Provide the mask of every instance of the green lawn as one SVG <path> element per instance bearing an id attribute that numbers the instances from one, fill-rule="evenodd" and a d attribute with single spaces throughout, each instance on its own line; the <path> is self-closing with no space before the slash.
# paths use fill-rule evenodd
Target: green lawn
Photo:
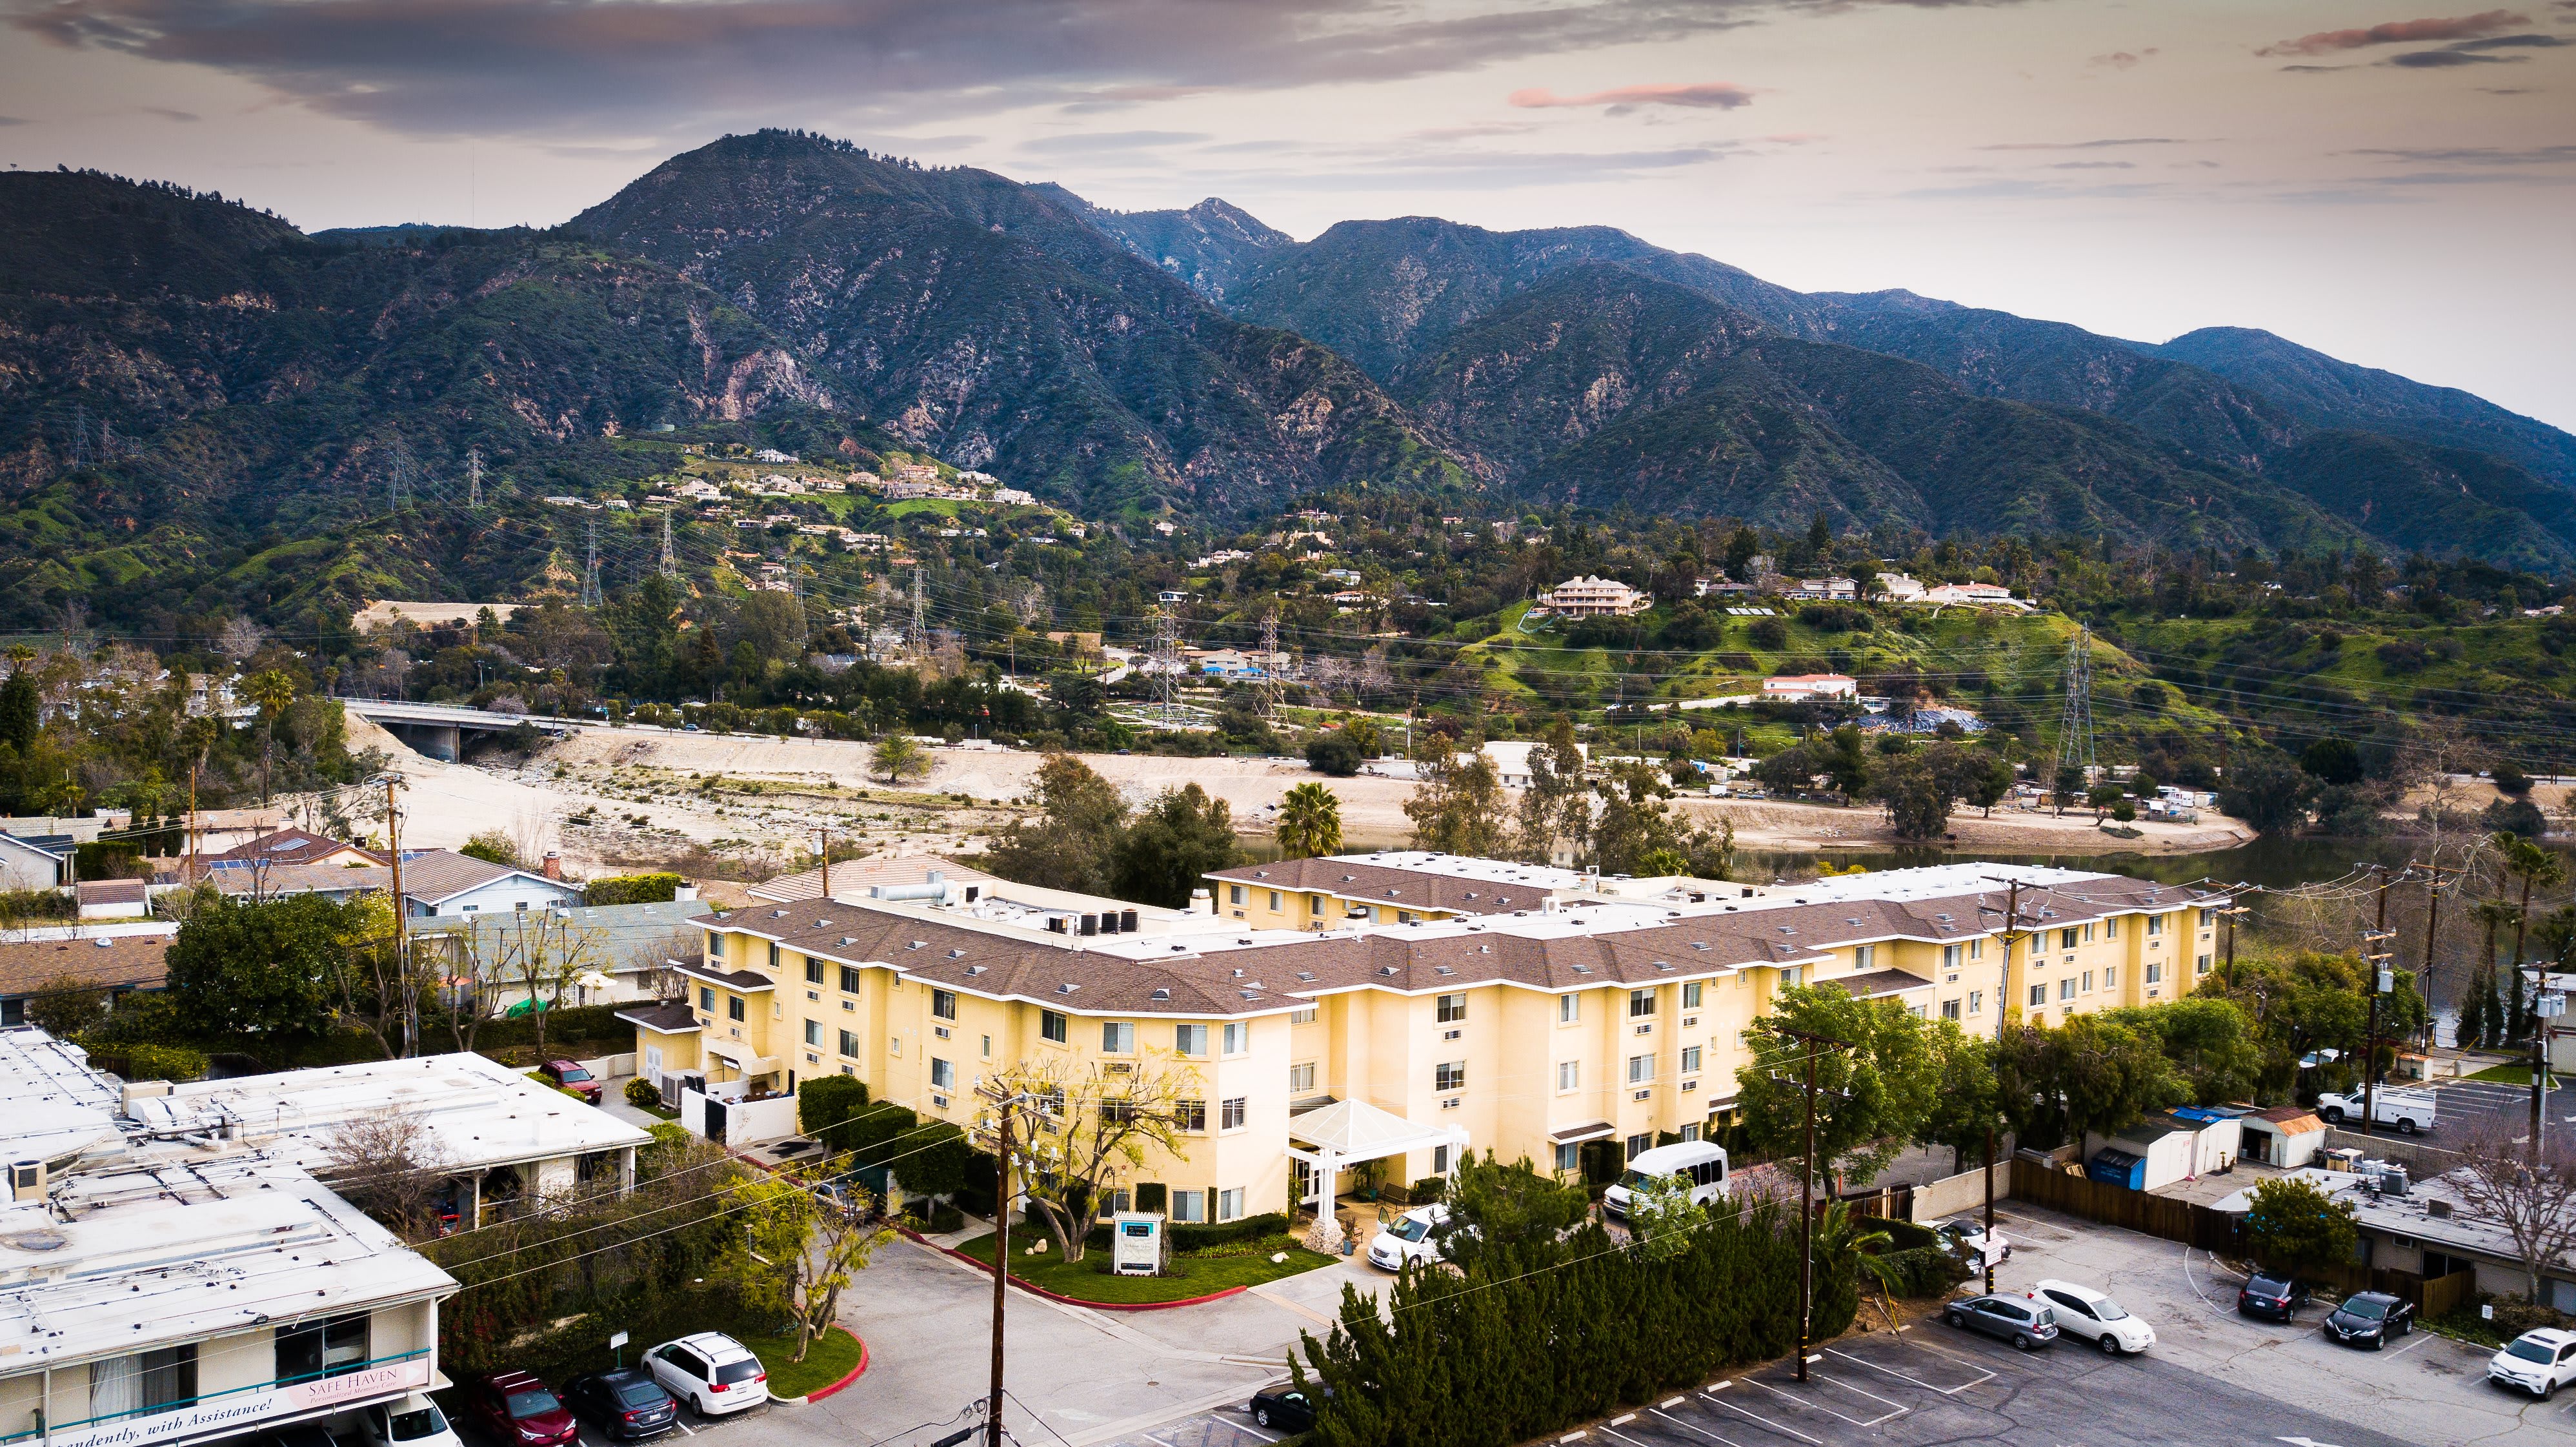
<path id="1" fill-rule="evenodd" d="M 884 507 L 887 517 L 898 519 L 922 513 L 935 513 L 950 519 L 957 518 L 961 500 L 946 498 L 915 498 L 897 502 Z"/>
<path id="2" fill-rule="evenodd" d="M 2476 1081 L 2528 1087 L 2531 1081 L 2530 1067 L 2526 1062 L 2495 1066 L 2475 1073 L 2465 1078 Z M 2552 1093 L 2565 1087 L 2553 1077 L 2548 1088 Z"/>
<path id="3" fill-rule="evenodd" d="M 1175 1259 L 1174 1274 L 1156 1277 L 1116 1276 L 1098 1271 L 1095 1264 L 1106 1259 L 1105 1251 L 1090 1252 L 1083 1261 L 1067 1265 L 1052 1250 L 1036 1258 L 1023 1254 L 1019 1244 L 1029 1239 L 1016 1231 L 1012 1276 L 1057 1295 L 1087 1301 L 1121 1304 L 1168 1302 L 1208 1295 L 1234 1287 L 1255 1285 L 1330 1265 L 1335 1258 L 1286 1244 L 1284 1237 L 1274 1249 L 1285 1249 L 1288 1260 L 1274 1265 L 1268 1252 L 1239 1256 L 1180 1256 Z M 994 1239 L 988 1234 L 969 1240 L 958 1249 L 989 1267 Z"/>
<path id="4" fill-rule="evenodd" d="M 800 1397 L 835 1383 L 857 1366 L 863 1352 L 859 1340 L 844 1329 L 835 1327 L 814 1338 L 802 1363 L 791 1360 L 795 1347 L 795 1334 L 741 1338 L 742 1344 L 758 1356 L 768 1376 L 767 1388 L 774 1397 Z"/>

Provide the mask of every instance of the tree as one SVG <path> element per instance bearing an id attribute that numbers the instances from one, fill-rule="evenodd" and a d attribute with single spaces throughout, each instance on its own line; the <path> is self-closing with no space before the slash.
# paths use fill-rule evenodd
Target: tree
<path id="1" fill-rule="evenodd" d="M 2458 1144 L 2461 1165 L 2443 1178 L 2472 1217 L 2505 1232 L 2525 1269 L 2528 1301 L 2542 1304 L 2542 1272 L 2576 1251 L 2576 1149 L 2565 1131 L 2543 1132 L 2542 1142 L 2531 1142 L 2517 1115 L 2491 1114 L 2478 1118 L 2467 1139 Z"/>
<path id="2" fill-rule="evenodd" d="M 2236 1001 L 2202 992 L 2163 1004 L 2107 1011 L 2107 1017 L 2156 1039 L 2165 1057 L 2183 1071 L 2196 1104 L 2211 1105 L 2253 1097 L 2262 1067 L 2262 1052 L 2251 1019 Z"/>
<path id="3" fill-rule="evenodd" d="M 352 1116 L 334 1128 L 324 1143 L 325 1163 L 319 1174 L 338 1193 L 379 1223 L 407 1239 L 421 1241 L 437 1231 L 437 1201 L 445 1182 L 446 1162 L 438 1141 L 420 1112 L 399 1106 L 377 1112 Z"/>
<path id="4" fill-rule="evenodd" d="M 1686 834 L 1665 801 L 1672 794 L 1662 775 L 1646 765 L 1630 762 L 1613 766 L 1607 777 L 1592 782 L 1594 799 L 1589 842 L 1581 861 L 1607 874 L 1641 876 L 1706 873 L 1703 877 L 1725 879 L 1732 863 L 1732 826 L 1722 822 L 1719 832 L 1701 828 Z"/>
<path id="5" fill-rule="evenodd" d="M 2266 835 L 2291 832 L 2304 822 L 2314 785 L 2312 778 L 2274 750 L 2243 749 L 2228 767 L 2218 804 L 2224 813 L 2242 819 Z"/>
<path id="6" fill-rule="evenodd" d="M 1883 762 L 1870 785 L 1871 795 L 1879 800 L 1897 837 L 1911 841 L 1937 840 L 1947 833 L 1952 807 L 1969 781 L 1983 773 L 1968 749 L 1945 741 L 1906 749 Z"/>
<path id="7" fill-rule="evenodd" d="M 1739 1108 L 1749 1139 L 1776 1160 L 1801 1160 L 1805 1149 L 1807 1043 L 1785 1032 L 1794 1031 L 1832 1042 L 1817 1049 L 1813 1076 L 1816 1092 L 1814 1171 L 1865 1180 L 1880 1171 L 1903 1141 L 1913 1138 L 1932 1115 L 1940 1076 L 1925 1024 L 1891 1000 L 1860 1001 L 1832 982 L 1788 987 L 1775 997 L 1771 1013 L 1757 1020 L 1742 1036 L 1752 1061 L 1737 1070 Z"/>
<path id="8" fill-rule="evenodd" d="M 1983 1035 L 1968 1036 L 1955 1021 L 1945 1019 L 1930 1023 L 1927 1043 L 1934 1059 L 1938 1082 L 1931 1109 L 1916 1128 L 1915 1138 L 1925 1143 L 1948 1146 L 1953 1152 L 1953 1170 L 1961 1170 L 1970 1151 L 1981 1151 L 1988 1131 L 2001 1127 L 1992 1041 Z"/>
<path id="9" fill-rule="evenodd" d="M 2086 802 L 2094 811 L 2096 825 L 2100 824 L 2105 814 L 2124 799 L 2124 792 L 2117 784 L 2105 783 L 2091 787 L 2086 794 Z"/>
<path id="10" fill-rule="evenodd" d="M 1015 820 L 1001 831 L 986 857 L 985 868 L 998 876 L 1031 885 L 1094 894 L 1110 893 L 1112 856 L 1123 832 L 1128 810 L 1115 788 L 1070 753 L 1049 753 L 1036 771 L 1037 797 L 1042 812 L 1036 820 Z"/>
<path id="11" fill-rule="evenodd" d="M 1589 831 L 1590 803 L 1584 788 L 1585 755 L 1569 720 L 1560 716 L 1553 721 L 1546 739 L 1529 751 L 1530 782 L 1521 799 L 1512 851 L 1514 858 L 1533 863 L 1554 863 L 1560 843 L 1570 843 L 1578 853 Z"/>
<path id="12" fill-rule="evenodd" d="M 929 775 L 933 764 L 930 754 L 910 732 L 899 727 L 883 733 L 871 746 L 870 772 L 889 785 L 920 781 Z"/>
<path id="13" fill-rule="evenodd" d="M 1639 1250 L 1648 1260 L 1669 1261 L 1689 1249 L 1691 1234 L 1706 1224 L 1707 1207 L 1693 1201 L 1694 1184 L 1686 1174 L 1670 1174 L 1630 1187 L 1628 1220 Z"/>
<path id="14" fill-rule="evenodd" d="M 2339 737 L 2317 739 L 2302 752 L 2299 762 L 2301 769 L 2327 787 L 2346 787 L 2359 783 L 2365 773 L 2360 753 L 2349 740 Z"/>
<path id="15" fill-rule="evenodd" d="M 1310 768 L 1331 777 L 1350 777 L 1357 774 L 1363 761 L 1361 749 L 1344 730 L 1320 734 L 1308 742 L 1305 753 Z"/>
<path id="16" fill-rule="evenodd" d="M 1483 858 L 1501 857 L 1507 850 L 1508 821 L 1504 792 L 1492 761 L 1479 751 L 1462 763 L 1433 762 L 1425 767 L 1424 777 L 1402 807 L 1413 826 L 1410 844 L 1417 849 Z"/>
<path id="17" fill-rule="evenodd" d="M 2061 818 L 2066 809 L 2085 797 L 2087 786 L 2084 770 L 2080 766 L 2069 764 L 2059 766 L 2051 781 L 2050 797 L 2054 813 Z"/>
<path id="18" fill-rule="evenodd" d="M 1186 907 L 1204 875 L 1245 862 L 1245 856 L 1231 823 L 1230 806 L 1193 782 L 1177 790 L 1165 790 L 1130 822 L 1113 847 L 1110 862 L 1112 891 L 1118 898 L 1175 908 Z"/>
<path id="19" fill-rule="evenodd" d="M 1060 1058 L 1024 1061 L 987 1078 L 998 1092 L 1015 1100 L 1015 1145 L 1021 1153 L 1011 1174 L 1068 1263 L 1084 1259 L 1086 1234 L 1105 1192 L 1123 1183 L 1155 1156 L 1185 1152 L 1188 1133 L 1203 1126 L 1205 1106 L 1196 1069 L 1151 1056 L 1135 1061 L 1126 1073 L 1113 1073 L 1104 1061 L 1078 1067 Z"/>
<path id="20" fill-rule="evenodd" d="M 0 687 L 0 742 L 23 760 L 35 750 L 41 722 L 41 697 L 28 660 L 21 658 Z"/>
<path id="21" fill-rule="evenodd" d="M 1343 847 L 1339 798 L 1323 785 L 1311 782 L 1296 784 L 1286 791 L 1278 815 L 1276 829 L 1283 860 L 1338 855 Z"/>
<path id="22" fill-rule="evenodd" d="M 2520 879 L 2520 897 L 2516 907 L 2514 949 L 2509 963 L 2516 1004 L 2505 1036 L 2508 1040 L 2520 1037 L 2525 1028 L 2521 999 L 2521 971 L 2525 963 L 2531 893 L 2535 885 L 2554 886 L 2567 878 L 2566 866 L 2559 856 L 2532 842 L 2510 833 L 2498 833 L 2491 840 L 2501 855 L 2506 872 Z"/>
<path id="23" fill-rule="evenodd" d="M 489 954 L 496 978 L 524 996 L 525 1010 L 533 1017 L 534 1046 L 540 1057 L 546 1053 L 547 1015 L 562 1006 L 566 993 L 581 976 L 609 964 L 604 931 L 575 927 L 569 915 L 550 910 L 527 910 L 496 920 L 494 940 Z"/>
<path id="24" fill-rule="evenodd" d="M 1443 1198 L 1449 1214 L 1442 1235 L 1443 1256 L 1470 1270 L 1490 1252 L 1508 1256 L 1526 1247 L 1551 1245 L 1586 1221 L 1590 1210 L 1590 1196 L 1581 1182 L 1561 1182 L 1536 1170 L 1527 1158 L 1504 1164 L 1489 1151 L 1480 1157 L 1469 1151 L 1459 1163 Z"/>
<path id="25" fill-rule="evenodd" d="M 302 894 L 244 903 L 216 895 L 181 925 L 167 952 L 168 990 L 193 1028 L 205 1036 L 281 1041 L 317 1036 L 329 1015 L 329 982 L 339 962 L 348 915 L 343 907 L 317 894 Z"/>
<path id="26" fill-rule="evenodd" d="M 1967 802 L 1981 809 L 1986 817 L 1991 818 L 1992 808 L 2009 793 L 2016 779 L 2011 763 L 2001 754 L 1990 749 L 1978 751 L 1976 761 L 1963 781 L 1963 792 Z"/>
<path id="27" fill-rule="evenodd" d="M 510 867 L 518 867 L 521 863 L 516 846 L 506 831 L 498 828 L 489 828 L 473 834 L 458 850 L 460 854 L 483 861 Z"/>
<path id="28" fill-rule="evenodd" d="M 242 684 L 242 694 L 260 708 L 263 742 L 263 756 L 261 774 L 261 798 L 264 805 L 269 800 L 275 724 L 296 697 L 299 690 L 294 678 L 281 670 L 267 669 L 253 675 Z"/>
<path id="29" fill-rule="evenodd" d="M 2296 1276 L 2351 1262 L 2358 1238 L 2356 1210 L 2350 1203 L 2333 1201 L 2313 1183 L 2299 1177 L 2265 1180 L 2252 1188 L 2244 1227 L 2257 1260 L 2266 1267 Z"/>
<path id="30" fill-rule="evenodd" d="M 870 1260 L 875 1250 L 896 1236 L 892 1222 L 865 1211 L 847 1213 L 826 1208 L 805 1181 L 777 1176 L 760 1176 L 730 1181 L 723 1188 L 727 1209 L 740 1221 L 740 1235 L 721 1270 L 742 1287 L 747 1306 L 792 1319 L 798 1339 L 792 1360 L 803 1361 L 814 1336 L 833 1325 L 839 1295 Z M 848 1171 L 846 1162 L 830 1162 L 835 1174 Z"/>

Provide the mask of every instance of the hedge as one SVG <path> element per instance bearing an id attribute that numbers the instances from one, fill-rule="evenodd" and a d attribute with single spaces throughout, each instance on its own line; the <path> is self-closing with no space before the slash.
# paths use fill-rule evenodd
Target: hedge
<path id="1" fill-rule="evenodd" d="M 583 887 L 584 902 L 590 906 L 622 905 L 673 901 L 679 887 L 685 882 L 680 874 L 664 872 L 631 876 L 612 877 L 588 881 Z"/>
<path id="2" fill-rule="evenodd" d="M 1199 1223 L 1165 1222 L 1164 1233 L 1171 1252 L 1179 1254 L 1247 1239 L 1287 1234 L 1291 1225 L 1285 1213 L 1267 1213 L 1222 1223 Z M 1086 1248 L 1107 1251 L 1112 1243 L 1110 1226 L 1105 1222 L 1095 1224 L 1085 1236 Z"/>
<path id="3" fill-rule="evenodd" d="M 1384 1305 L 1345 1286 L 1339 1322 L 1322 1342 L 1308 1334 L 1291 1372 L 1302 1387 L 1318 1380 L 1326 1390 L 1311 1435 L 1318 1447 L 1508 1447 L 1714 1377 L 1732 1367 L 1791 1354 L 1798 1341 L 1799 1236 L 1793 1212 L 1765 1204 L 1734 1215 L 1712 1215 L 1679 1253 L 1660 1260 L 1617 1247 L 1596 1219 L 1557 1239 L 1489 1244 L 1465 1256 L 1461 1270 L 1408 1268 Z M 1830 1339 L 1848 1327 L 1858 1306 L 1850 1251 L 1841 1242 L 1818 1242 L 1812 1340 Z"/>

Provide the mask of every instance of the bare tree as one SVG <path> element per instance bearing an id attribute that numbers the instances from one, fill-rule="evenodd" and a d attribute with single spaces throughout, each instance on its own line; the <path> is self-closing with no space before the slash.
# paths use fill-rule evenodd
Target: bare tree
<path id="1" fill-rule="evenodd" d="M 1068 1263 L 1083 1259 L 1085 1234 L 1104 1197 L 1157 1154 L 1187 1155 L 1187 1136 L 1205 1128 L 1208 1102 L 1197 1097 L 1201 1083 L 1195 1068 L 1146 1058 L 1124 1073 L 1113 1073 L 1107 1061 L 1080 1068 L 1055 1062 L 1025 1063 L 993 1076 L 993 1086 L 1021 1103 L 1016 1113 L 1014 1174 Z"/>
<path id="2" fill-rule="evenodd" d="M 218 637 L 218 651 L 235 663 L 247 659 L 259 652 L 269 641 L 268 632 L 250 618 L 237 616 L 227 622 Z"/>
<path id="3" fill-rule="evenodd" d="M 560 1007 L 579 976 L 608 964 L 603 931 L 575 926 L 567 913 L 555 910 L 527 910 L 500 924 L 492 957 L 497 979 L 507 984 L 513 993 L 523 993 L 534 1018 L 535 1047 L 540 1056 L 545 1053 L 546 1014 Z"/>
<path id="4" fill-rule="evenodd" d="M 436 1200 L 445 1175 L 445 1155 L 421 1114 L 397 1107 L 344 1121 L 324 1142 L 326 1163 L 321 1173 L 334 1190 L 378 1221 L 407 1238 L 419 1239 L 435 1233 Z"/>
<path id="5" fill-rule="evenodd" d="M 2490 1114 L 2474 1127 L 2461 1147 L 2462 1164 L 2439 1181 L 2457 1193 L 2467 1214 L 2506 1233 L 2526 1271 L 2528 1301 L 2542 1303 L 2542 1272 L 2576 1254 L 2576 1144 L 2571 1144 L 2565 1131 L 2536 1143 L 2506 1115 Z"/>

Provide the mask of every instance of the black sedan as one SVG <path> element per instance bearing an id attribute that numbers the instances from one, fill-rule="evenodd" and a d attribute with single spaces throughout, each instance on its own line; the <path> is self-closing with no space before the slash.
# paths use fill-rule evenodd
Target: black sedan
<path id="1" fill-rule="evenodd" d="M 1996 1295 L 1971 1297 L 1946 1306 L 1942 1317 L 1950 1326 L 1979 1331 L 2011 1342 L 2017 1350 L 2028 1351 L 2048 1346 L 2059 1334 L 2052 1309 L 2022 1297 Z"/>
<path id="2" fill-rule="evenodd" d="M 646 1371 L 639 1367 L 584 1374 L 569 1381 L 562 1396 L 572 1412 L 617 1441 L 635 1441 L 672 1430 L 678 1423 L 678 1402 Z"/>
<path id="3" fill-rule="evenodd" d="M 1251 1399 L 1248 1410 L 1256 1425 L 1289 1434 L 1306 1432 L 1313 1427 L 1315 1410 L 1307 1391 L 1289 1383 L 1282 1383 L 1259 1390 Z M 1329 1388 L 1317 1388 L 1317 1395 L 1329 1397 Z"/>
<path id="4" fill-rule="evenodd" d="M 2293 1322 L 2296 1310 L 2308 1304 L 2310 1293 L 2308 1286 L 2292 1278 L 2257 1273 L 2248 1279 L 2237 1295 L 2237 1310 L 2243 1315 L 2269 1318 L 2285 1323 Z"/>
<path id="5" fill-rule="evenodd" d="M 2414 1326 L 2414 1307 L 2401 1298 L 2381 1292 L 2361 1292 L 2348 1297 L 2326 1319 L 2323 1330 L 2328 1339 L 2344 1345 L 2366 1345 L 2373 1349 L 2383 1349 L 2388 1339 L 2410 1333 Z"/>

